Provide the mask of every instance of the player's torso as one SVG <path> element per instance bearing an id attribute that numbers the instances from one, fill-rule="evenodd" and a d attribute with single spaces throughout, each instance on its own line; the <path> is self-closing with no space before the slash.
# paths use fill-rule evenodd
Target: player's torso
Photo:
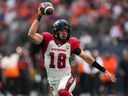
<path id="1" fill-rule="evenodd" d="M 50 79 L 51 78 L 57 78 L 65 75 L 66 74 L 70 74 L 71 70 L 69 62 L 69 60 L 71 53 L 71 47 L 69 43 L 66 43 L 60 46 L 57 45 L 54 40 L 50 40 L 50 41 L 44 54 L 45 60 L 45 67 L 47 71 L 47 73 Z"/>
<path id="2" fill-rule="evenodd" d="M 68 40 L 67 42 L 60 46 L 56 44 L 55 40 L 53 35 L 47 32 L 43 32 L 42 34 L 43 38 L 43 45 L 44 45 L 42 49 L 42 52 L 44 56 L 44 61 L 45 67 L 47 71 L 47 74 L 49 81 L 54 81 L 59 79 L 60 78 L 65 77 L 63 76 L 67 75 L 71 74 L 71 70 L 69 62 L 69 59 L 74 50 L 74 49 L 79 47 L 79 41 L 73 37 Z"/>

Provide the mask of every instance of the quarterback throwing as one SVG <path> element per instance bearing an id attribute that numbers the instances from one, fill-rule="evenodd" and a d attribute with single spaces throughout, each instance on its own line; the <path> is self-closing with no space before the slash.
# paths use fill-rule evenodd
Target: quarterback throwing
<path id="1" fill-rule="evenodd" d="M 41 49 L 42 51 L 42 55 L 44 58 L 44 62 L 47 73 L 48 80 L 49 84 L 52 89 L 53 96 L 72 96 L 72 93 L 71 93 L 75 87 L 76 83 L 76 80 L 72 72 L 69 61 L 70 56 L 73 54 L 80 56 L 86 62 L 94 67 L 95 67 L 105 74 L 107 77 L 111 79 L 111 81 L 115 83 L 116 82 L 116 78 L 103 67 L 98 64 L 93 57 L 89 56 L 80 48 L 80 44 L 78 40 L 74 37 L 71 37 L 71 27 L 69 23 L 69 22 L 64 19 L 60 19 L 54 22 L 52 30 L 52 35 L 51 32 L 42 32 L 42 34 L 36 33 L 38 27 L 42 16 L 40 9 L 41 6 L 39 6 L 38 11 L 38 15 L 36 19 L 33 22 L 29 30 L 28 35 L 32 40 L 35 44 L 42 44 L 43 45 Z"/>

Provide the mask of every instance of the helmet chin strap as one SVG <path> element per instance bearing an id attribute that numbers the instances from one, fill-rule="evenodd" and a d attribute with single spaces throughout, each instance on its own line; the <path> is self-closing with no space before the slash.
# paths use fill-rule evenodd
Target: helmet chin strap
<path id="1" fill-rule="evenodd" d="M 60 40 L 60 42 L 64 43 L 68 41 L 69 40 L 68 35 L 67 35 L 66 39 L 62 39 L 59 37 L 59 33 L 58 36 L 58 40 Z"/>
<path id="2" fill-rule="evenodd" d="M 64 43 L 69 40 L 67 39 L 69 38 L 63 39 L 61 39 L 57 34 L 55 35 L 54 35 L 56 39 L 63 43 Z"/>
<path id="3" fill-rule="evenodd" d="M 69 40 L 67 38 L 65 39 L 61 39 L 60 37 L 58 38 L 57 38 L 60 42 L 64 43 Z"/>
<path id="4" fill-rule="evenodd" d="M 68 41 L 70 37 L 69 32 L 66 39 L 61 39 L 59 36 L 59 32 L 55 34 L 54 33 L 54 37 L 61 42 L 64 43 Z"/>

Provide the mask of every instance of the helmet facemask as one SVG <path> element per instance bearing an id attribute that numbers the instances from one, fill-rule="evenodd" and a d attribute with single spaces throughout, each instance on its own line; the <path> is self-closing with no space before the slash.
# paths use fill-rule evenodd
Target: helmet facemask
<path id="1" fill-rule="evenodd" d="M 53 36 L 60 41 L 64 43 L 69 40 L 71 33 L 71 29 L 70 25 L 66 20 L 62 19 L 58 20 L 53 24 Z M 67 38 L 65 39 L 61 39 L 59 35 L 59 30 L 62 30 L 63 28 L 67 30 L 68 34 L 67 32 Z"/>

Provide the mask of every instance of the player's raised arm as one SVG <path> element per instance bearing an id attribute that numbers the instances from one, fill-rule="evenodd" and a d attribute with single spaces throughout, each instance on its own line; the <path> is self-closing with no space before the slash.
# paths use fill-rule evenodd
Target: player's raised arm
<path id="1" fill-rule="evenodd" d="M 33 22 L 28 32 L 28 37 L 29 35 L 30 39 L 32 39 L 33 42 L 37 44 L 40 44 L 42 42 L 43 38 L 39 33 L 36 33 L 37 30 L 42 16 L 41 11 L 40 12 L 41 4 L 38 8 L 38 16 L 37 17 Z"/>
<path id="2" fill-rule="evenodd" d="M 82 49 L 81 52 L 79 56 L 89 64 L 93 66 L 94 67 L 95 67 L 100 70 L 100 71 L 104 73 L 104 75 L 108 77 L 109 79 L 110 77 L 110 80 L 114 83 L 115 83 L 117 79 L 116 80 L 115 76 L 110 73 L 103 67 L 99 64 L 98 64 L 94 58 L 89 55 L 87 55 Z"/>
<path id="3" fill-rule="evenodd" d="M 54 8 L 52 4 L 48 2 L 43 2 L 45 3 L 41 3 L 38 8 L 38 16 L 37 17 L 33 22 L 29 30 L 28 35 L 32 40 L 34 43 L 39 44 L 41 43 L 43 39 L 42 35 L 41 35 L 38 33 L 36 33 L 37 30 L 41 19 L 42 15 L 52 15 L 54 11 Z"/>

